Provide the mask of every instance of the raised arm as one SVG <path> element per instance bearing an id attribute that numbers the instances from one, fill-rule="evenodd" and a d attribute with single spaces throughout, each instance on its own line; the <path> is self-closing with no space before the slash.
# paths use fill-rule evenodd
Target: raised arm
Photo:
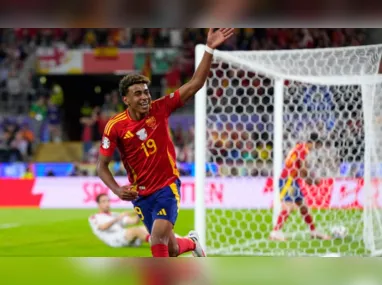
<path id="1" fill-rule="evenodd" d="M 206 50 L 201 61 L 192 78 L 187 83 L 180 87 L 179 91 L 181 100 L 184 103 L 197 93 L 196 92 L 202 88 L 207 79 L 210 70 L 213 57 L 213 53 L 214 49 L 220 45 L 226 40 L 232 36 L 235 30 L 231 28 L 221 28 L 214 32 L 213 29 L 209 29 L 206 46 Z"/>

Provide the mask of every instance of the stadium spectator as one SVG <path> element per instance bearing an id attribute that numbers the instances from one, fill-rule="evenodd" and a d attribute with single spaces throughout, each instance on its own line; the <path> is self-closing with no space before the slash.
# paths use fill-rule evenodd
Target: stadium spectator
<path id="1" fill-rule="evenodd" d="M 41 96 L 33 103 L 32 104 L 30 110 L 30 116 L 32 119 L 33 131 L 35 135 L 37 143 L 38 142 L 40 142 L 43 138 L 43 127 L 47 117 L 47 113 L 46 98 Z"/>
<path id="2" fill-rule="evenodd" d="M 122 112 L 124 107 L 123 106 L 122 102 L 120 100 L 119 95 L 117 90 L 114 90 L 110 93 L 108 93 L 104 95 L 104 102 L 101 108 L 102 112 L 106 112 L 104 113 L 107 114 L 108 117 L 110 117 L 120 112 Z"/>
<path id="3" fill-rule="evenodd" d="M 53 170 L 48 170 L 46 174 L 47 177 L 52 177 L 56 176 Z"/>
<path id="4" fill-rule="evenodd" d="M 120 99 L 120 97 L 117 90 L 113 90 L 111 93 L 111 115 L 113 115 L 121 112 L 124 110 L 124 106 Z"/>
<path id="5" fill-rule="evenodd" d="M 50 91 L 50 99 L 53 105 L 54 104 L 58 108 L 62 107 L 62 106 L 64 102 L 64 93 L 61 86 L 55 82 L 53 82 L 52 87 Z"/>
<path id="6" fill-rule="evenodd" d="M 93 144 L 91 148 L 89 149 L 87 158 L 87 162 L 92 163 L 96 163 L 98 160 L 99 151 L 98 153 L 99 148 L 100 144 L 100 143 L 98 140 L 97 142 Z M 118 161 L 118 159 L 119 158 L 115 157 L 115 161 Z"/>
<path id="7" fill-rule="evenodd" d="M 92 115 L 93 109 L 90 104 L 89 101 L 85 101 L 82 107 L 81 106 L 80 114 L 81 112 L 81 117 L 90 117 Z"/>
<path id="8" fill-rule="evenodd" d="M 74 166 L 73 171 L 68 175 L 73 177 L 80 176 L 81 176 L 81 172 L 80 167 L 76 164 L 74 164 Z"/>
<path id="9" fill-rule="evenodd" d="M 166 94 L 170 94 L 174 92 L 181 86 L 181 69 L 179 65 L 179 63 L 176 59 L 172 65 L 169 71 L 166 73 L 165 78 Z"/>
<path id="10" fill-rule="evenodd" d="M 61 116 L 59 107 L 55 104 L 54 99 L 54 97 L 52 97 L 48 100 L 47 111 L 47 119 L 49 134 L 49 141 L 57 142 L 61 142 L 62 141 L 61 132 Z"/>
<path id="11" fill-rule="evenodd" d="M 95 120 L 96 130 L 95 138 L 97 141 L 100 140 L 105 127 L 110 117 L 111 117 L 109 113 L 110 111 L 101 110 L 99 107 L 95 107 L 93 111 L 93 119 Z"/>
<path id="12" fill-rule="evenodd" d="M 9 145 L 12 152 L 13 151 L 16 155 L 17 162 L 18 161 L 25 161 L 27 160 L 28 150 L 28 141 L 23 137 L 23 133 L 19 131 L 15 133 L 14 138 L 10 141 Z"/>
<path id="13" fill-rule="evenodd" d="M 27 166 L 27 167 L 24 174 L 23 173 L 22 179 L 33 179 L 34 177 L 34 175 L 29 166 Z"/>
<path id="14" fill-rule="evenodd" d="M 92 117 L 90 116 L 84 116 L 80 118 L 80 122 L 82 125 L 82 133 L 81 137 L 83 145 L 83 155 L 84 153 L 83 160 L 84 162 L 88 161 L 88 154 L 93 145 L 93 132 L 95 123 Z"/>

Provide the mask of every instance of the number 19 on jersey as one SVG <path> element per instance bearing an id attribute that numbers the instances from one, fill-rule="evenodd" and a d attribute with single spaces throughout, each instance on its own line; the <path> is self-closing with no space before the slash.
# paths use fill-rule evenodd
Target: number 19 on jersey
<path id="1" fill-rule="evenodd" d="M 150 139 L 143 143 L 142 142 L 141 148 L 144 152 L 147 158 L 148 157 L 156 153 L 157 151 L 157 147 L 155 141 L 152 139 Z"/>

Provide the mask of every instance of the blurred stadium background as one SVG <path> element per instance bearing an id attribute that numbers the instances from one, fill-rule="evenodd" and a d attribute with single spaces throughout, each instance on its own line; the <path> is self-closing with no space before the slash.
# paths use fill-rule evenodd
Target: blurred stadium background
<path id="1" fill-rule="evenodd" d="M 38 29 L 0 29 L 0 103 L 0 177 L 13 177 L 17 178 L 49 176 L 94 176 L 100 137 L 104 126 L 109 118 L 124 108 L 117 91 L 119 79 L 128 72 L 139 72 L 147 76 L 152 80 L 151 91 L 153 100 L 173 91 L 192 76 L 194 68 L 194 46 L 205 42 L 206 29 Z M 380 31 L 375 29 L 257 29 L 238 29 L 235 37 L 223 46 L 220 50 L 267 50 L 351 46 L 375 43 Z M 177 150 L 179 166 L 183 175 L 192 176 L 193 148 L 193 101 L 170 118 L 170 127 Z M 258 138 L 254 156 L 267 156 L 270 146 L 264 146 Z M 115 174 L 124 174 L 117 152 L 113 169 Z M 268 175 L 268 173 L 253 173 L 253 175 Z"/>
<path id="2" fill-rule="evenodd" d="M 132 28 L 116 29 L 16 28 L 18 29 L 0 29 L 0 186 L 1 200 L 0 231 L 8 238 L 0 245 L 1 251 L 6 255 L 69 255 L 78 256 L 127 255 L 132 252 L 105 249 L 92 235 L 87 223 L 87 216 L 96 209 L 93 201 L 82 209 L 66 210 L 13 209 L 17 207 L 41 207 L 41 194 L 31 192 L 41 177 L 54 177 L 62 179 L 68 184 L 56 185 L 61 191 L 70 190 L 72 177 L 79 177 L 94 184 L 91 189 L 84 189 L 89 201 L 104 188 L 96 183 L 96 165 L 99 143 L 104 126 L 110 117 L 124 109 L 117 90 L 119 80 L 128 72 L 140 72 L 152 80 L 151 93 L 154 100 L 175 90 L 192 76 L 194 69 L 194 49 L 196 44 L 205 42 L 207 29 L 142 29 Z M 247 28 L 237 30 L 235 36 L 222 46 L 220 50 L 269 50 L 356 46 L 382 42 L 382 29 L 333 29 L 299 28 L 283 29 Z M 272 175 L 272 144 L 263 144 L 270 123 L 259 119 L 257 129 L 247 135 L 252 138 L 253 145 L 248 151 L 244 151 L 246 145 L 233 142 L 234 147 L 226 150 L 225 156 L 245 155 L 244 159 L 252 159 L 254 168 L 231 166 L 214 164 L 209 167 L 222 176 L 238 176 L 267 177 Z M 192 178 L 194 174 L 194 103 L 190 102 L 170 118 L 170 127 L 177 154 L 177 162 L 182 176 Z M 179 220 L 179 233 L 184 234 L 193 227 L 193 210 L 185 210 Z M 125 172 L 116 151 L 111 168 L 114 175 L 123 177 Z M 209 146 L 212 153 L 215 146 L 225 145 L 218 136 L 217 141 Z M 132 255 L 148 255 L 150 251 L 134 249 Z M 346 164 L 340 172 L 344 174 L 354 168 Z M 82 208 L 69 202 L 63 208 Z M 256 165 L 258 161 L 265 162 L 260 170 Z M 115 207 L 124 208 L 124 204 L 115 202 Z M 253 103 L 260 99 L 255 97 L 263 94 L 254 94 Z M 272 100 L 262 103 L 271 106 Z M 46 195 L 52 189 L 44 189 Z"/>

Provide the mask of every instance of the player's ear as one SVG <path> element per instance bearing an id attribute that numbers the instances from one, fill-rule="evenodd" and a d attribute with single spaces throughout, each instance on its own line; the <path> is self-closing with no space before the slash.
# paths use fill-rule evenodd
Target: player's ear
<path id="1" fill-rule="evenodd" d="M 127 107 L 128 105 L 128 98 L 127 97 L 129 96 L 124 95 L 126 96 L 122 96 L 122 100 Z"/>

